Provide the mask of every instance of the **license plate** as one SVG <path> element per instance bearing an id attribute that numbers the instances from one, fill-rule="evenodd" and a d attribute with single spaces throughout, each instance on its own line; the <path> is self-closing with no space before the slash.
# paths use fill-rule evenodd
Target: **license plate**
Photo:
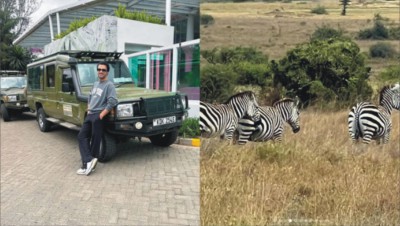
<path id="1" fill-rule="evenodd" d="M 176 121 L 176 117 L 174 116 L 169 116 L 171 117 L 167 117 L 161 118 L 153 119 L 153 126 L 158 126 L 168 124 L 175 123 Z"/>

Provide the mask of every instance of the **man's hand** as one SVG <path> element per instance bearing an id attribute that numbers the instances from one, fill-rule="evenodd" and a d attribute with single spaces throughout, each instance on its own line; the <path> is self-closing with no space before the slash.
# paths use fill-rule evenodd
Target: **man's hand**
<path id="1" fill-rule="evenodd" d="M 106 109 L 105 109 L 100 113 L 99 117 L 101 120 L 110 112 Z"/>

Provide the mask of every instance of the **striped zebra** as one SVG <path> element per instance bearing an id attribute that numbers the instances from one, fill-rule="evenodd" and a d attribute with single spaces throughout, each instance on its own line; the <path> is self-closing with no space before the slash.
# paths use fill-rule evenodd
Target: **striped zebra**
<path id="1" fill-rule="evenodd" d="M 239 119 L 247 115 L 257 122 L 259 119 L 259 113 L 257 101 L 254 93 L 250 91 L 246 91 L 232 96 L 223 104 L 216 104 L 218 105 L 202 102 L 200 102 L 200 128 L 202 135 L 208 137 L 218 135 L 223 139 L 231 140 L 234 132 L 236 130 Z"/>
<path id="2" fill-rule="evenodd" d="M 369 144 L 372 140 L 376 140 L 377 144 L 384 143 L 388 143 L 392 126 L 391 117 L 392 108 L 400 110 L 400 85 L 396 84 L 394 87 L 386 86 L 381 89 L 379 99 L 379 105 L 377 106 L 368 102 L 362 102 L 353 107 L 349 113 L 348 118 L 348 127 L 350 136 L 354 143 L 357 143 L 359 138 L 362 138 L 363 143 Z"/>
<path id="3" fill-rule="evenodd" d="M 260 120 L 256 122 L 247 117 L 239 120 L 239 124 L 237 132 L 239 137 L 237 143 L 240 144 L 245 144 L 249 141 L 261 142 L 263 141 L 272 140 L 280 142 L 282 139 L 284 128 L 284 122 L 286 122 L 292 127 L 292 131 L 296 133 L 300 131 L 299 114 L 298 103 L 299 105 L 299 100 L 294 101 L 293 99 L 288 98 L 284 98 L 274 103 L 272 107 L 270 106 L 260 107 Z"/>

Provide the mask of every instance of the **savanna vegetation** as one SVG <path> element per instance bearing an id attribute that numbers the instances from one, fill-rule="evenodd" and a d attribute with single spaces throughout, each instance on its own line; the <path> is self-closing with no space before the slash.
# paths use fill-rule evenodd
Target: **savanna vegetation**
<path id="1" fill-rule="evenodd" d="M 377 103 L 379 90 L 385 85 L 399 82 L 399 43 L 398 30 L 400 26 L 398 19 L 399 2 L 389 1 L 352 1 L 352 5 L 346 5 L 345 16 L 339 1 L 320 0 L 316 1 L 264 1 L 233 3 L 201 3 L 201 12 L 205 22 L 201 27 L 202 50 L 201 89 L 201 99 L 208 102 L 220 103 L 236 92 L 250 89 L 256 93 L 261 105 L 269 105 L 278 98 L 299 96 L 303 102 L 300 115 L 301 131 L 294 135 L 287 127 L 283 143 L 249 143 L 243 146 L 234 145 L 217 139 L 202 139 L 201 154 L 201 225 L 400 225 L 400 148 L 399 143 L 400 113 L 394 110 L 392 115 L 393 127 L 389 144 L 378 146 L 374 143 L 367 145 L 353 145 L 347 130 L 347 117 L 349 108 L 357 102 L 366 100 Z M 313 9 L 324 9 L 327 13 L 317 14 Z"/>

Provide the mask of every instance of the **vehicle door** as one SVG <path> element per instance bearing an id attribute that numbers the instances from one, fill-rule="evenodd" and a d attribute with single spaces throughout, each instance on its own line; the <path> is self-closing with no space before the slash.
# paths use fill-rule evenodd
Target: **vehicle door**
<path id="1" fill-rule="evenodd" d="M 57 116 L 60 112 L 57 96 L 56 85 L 56 68 L 55 64 L 46 64 L 44 70 L 45 74 L 44 79 L 43 101 L 42 102 L 43 107 L 46 114 L 51 117 L 57 117 Z"/>
<path id="2" fill-rule="evenodd" d="M 70 67 L 66 68 L 60 68 L 61 72 L 61 87 L 58 94 L 62 117 L 63 120 L 75 124 L 79 124 L 81 117 L 84 117 L 84 112 L 80 112 L 80 101 L 77 100 L 75 93 L 72 75 L 72 71 Z"/>

